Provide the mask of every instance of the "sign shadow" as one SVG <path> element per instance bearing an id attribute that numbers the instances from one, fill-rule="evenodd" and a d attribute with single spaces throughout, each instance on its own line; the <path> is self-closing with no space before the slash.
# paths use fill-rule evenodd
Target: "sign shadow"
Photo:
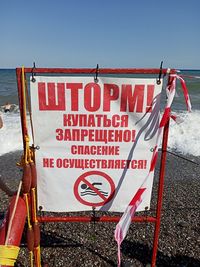
<path id="1" fill-rule="evenodd" d="M 152 109 L 151 114 L 150 112 L 146 112 L 142 118 L 135 123 L 135 125 L 139 124 L 141 122 L 145 119 L 148 114 L 150 114 L 148 119 L 138 132 L 134 143 L 129 152 L 127 160 L 128 160 L 129 164 L 133 157 L 133 154 L 140 139 L 142 134 L 145 132 L 144 137 L 144 141 L 148 141 L 153 138 L 156 134 L 158 130 L 159 126 L 160 112 L 160 104 L 161 94 L 159 94 L 153 99 L 152 104 Z M 129 166 L 126 166 L 123 171 L 115 190 L 111 196 L 109 198 L 106 204 L 99 209 L 101 211 L 109 211 L 110 207 L 112 206 L 113 202 L 115 199 L 126 176 L 127 171 L 129 168 Z"/>

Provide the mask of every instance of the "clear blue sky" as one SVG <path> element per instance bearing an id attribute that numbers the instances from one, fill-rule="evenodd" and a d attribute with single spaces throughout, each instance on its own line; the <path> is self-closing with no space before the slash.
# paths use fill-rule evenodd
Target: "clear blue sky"
<path id="1" fill-rule="evenodd" d="M 35 0 L 31 1 L 25 0 L 0 0 L 0 68 L 13 68 L 23 65 L 31 67 L 35 60 L 37 67 L 96 67 L 97 62 L 102 67 L 159 67 L 160 61 L 164 60 L 164 67 L 179 68 L 200 68 L 200 0 L 120 0 Z"/>

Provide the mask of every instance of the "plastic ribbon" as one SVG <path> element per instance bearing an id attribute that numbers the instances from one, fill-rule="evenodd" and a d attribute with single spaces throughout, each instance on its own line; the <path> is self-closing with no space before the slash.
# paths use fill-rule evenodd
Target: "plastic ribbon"
<path id="1" fill-rule="evenodd" d="M 148 174 L 142 183 L 140 187 L 126 209 L 116 226 L 115 233 L 115 239 L 117 243 L 118 247 L 118 266 L 121 266 L 121 244 L 125 237 L 130 226 L 132 218 L 133 218 L 136 211 L 138 207 L 142 201 L 142 196 L 146 189 L 144 186 L 147 181 L 151 176 L 152 172 L 154 171 L 158 154 L 158 148 L 161 141 L 164 127 L 170 118 L 171 116 L 171 105 L 173 101 L 175 95 L 176 87 L 176 78 L 180 81 L 182 89 L 184 95 L 187 109 L 190 113 L 191 109 L 191 104 L 187 88 L 185 82 L 182 77 L 181 77 L 176 74 L 169 75 L 168 84 L 166 88 L 167 97 L 167 101 L 162 118 L 159 125 L 156 143 L 152 157 L 150 167 L 149 173 Z"/>

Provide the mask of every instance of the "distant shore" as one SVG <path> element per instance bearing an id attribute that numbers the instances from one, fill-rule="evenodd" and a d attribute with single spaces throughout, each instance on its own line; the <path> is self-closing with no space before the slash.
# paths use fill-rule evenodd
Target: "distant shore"
<path id="1" fill-rule="evenodd" d="M 196 162 L 197 165 L 168 153 L 167 159 L 163 205 L 162 219 L 157 260 L 157 266 L 200 266 L 200 164 L 200 158 L 186 156 L 191 160 Z M 48 261 L 49 265 L 53 267 L 62 266 L 66 267 L 105 266 L 117 266 L 117 246 L 113 236 L 115 227 L 115 223 L 80 223 L 47 223 L 41 227 L 41 251 L 43 260 Z M 122 245 L 122 256 L 123 266 L 145 266 L 151 262 L 151 258 L 153 234 L 154 225 L 145 223 L 141 224 L 133 223 L 130 228 L 127 236 Z M 20 161 L 21 151 L 0 155 L 0 172 L 1 178 L 12 190 L 16 190 L 22 175 L 20 169 L 16 166 L 16 162 Z M 155 173 L 155 178 L 153 190 L 151 211 L 146 214 L 142 212 L 136 215 L 155 215 L 156 199 L 156 188 L 158 183 L 159 170 L 157 166 Z M 25 243 L 26 243 L 24 236 L 18 260 L 18 266 L 29 266 L 28 259 L 28 252 Z M 0 210 L 2 217 L 9 204 L 9 198 L 0 190 Z"/>

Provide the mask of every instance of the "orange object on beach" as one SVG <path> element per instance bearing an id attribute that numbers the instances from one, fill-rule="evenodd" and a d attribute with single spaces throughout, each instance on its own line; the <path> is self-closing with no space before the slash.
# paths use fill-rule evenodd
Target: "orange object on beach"
<path id="1" fill-rule="evenodd" d="M 34 232 L 32 227 L 31 227 L 27 229 L 27 244 L 28 250 L 33 252 L 34 246 Z"/>
<path id="2" fill-rule="evenodd" d="M 31 172 L 31 168 L 29 164 L 25 164 L 23 168 L 23 174 L 22 183 L 23 193 L 25 194 L 30 192 L 31 184 L 31 177 L 32 179 Z"/>
<path id="3" fill-rule="evenodd" d="M 2 267 L 7 266 L 15 266 L 13 265 L 17 257 L 24 227 L 27 213 L 26 206 L 24 199 L 20 196 L 17 200 L 17 196 L 13 196 L 10 203 L 7 213 L 2 224 L 0 228 L 0 247 L 1 245 L 0 251 L 1 249 L 0 258 L 0 264 Z M 11 255 L 13 255 L 13 251 L 14 251 L 15 257 Z M 9 225 L 10 227 L 10 232 L 9 229 Z M 13 214 L 14 212 L 14 216 L 13 218 Z"/>
<path id="4" fill-rule="evenodd" d="M 16 246 L 20 245 L 21 238 L 25 223 L 27 211 L 26 210 L 26 205 L 24 199 L 21 197 L 19 197 L 15 213 L 13 220 L 11 229 L 10 234 L 8 238 L 8 245 L 16 245 Z M 0 230 L 0 245 L 3 245 L 5 242 L 7 231 L 8 225 L 13 211 L 16 198 L 16 196 L 13 196 L 10 202 L 10 204 L 8 210 L 1 227 Z"/>
<path id="5" fill-rule="evenodd" d="M 31 172 L 31 178 L 32 176 L 31 181 L 31 188 L 36 188 L 37 180 L 37 176 L 35 163 L 34 162 L 30 162 Z"/>

